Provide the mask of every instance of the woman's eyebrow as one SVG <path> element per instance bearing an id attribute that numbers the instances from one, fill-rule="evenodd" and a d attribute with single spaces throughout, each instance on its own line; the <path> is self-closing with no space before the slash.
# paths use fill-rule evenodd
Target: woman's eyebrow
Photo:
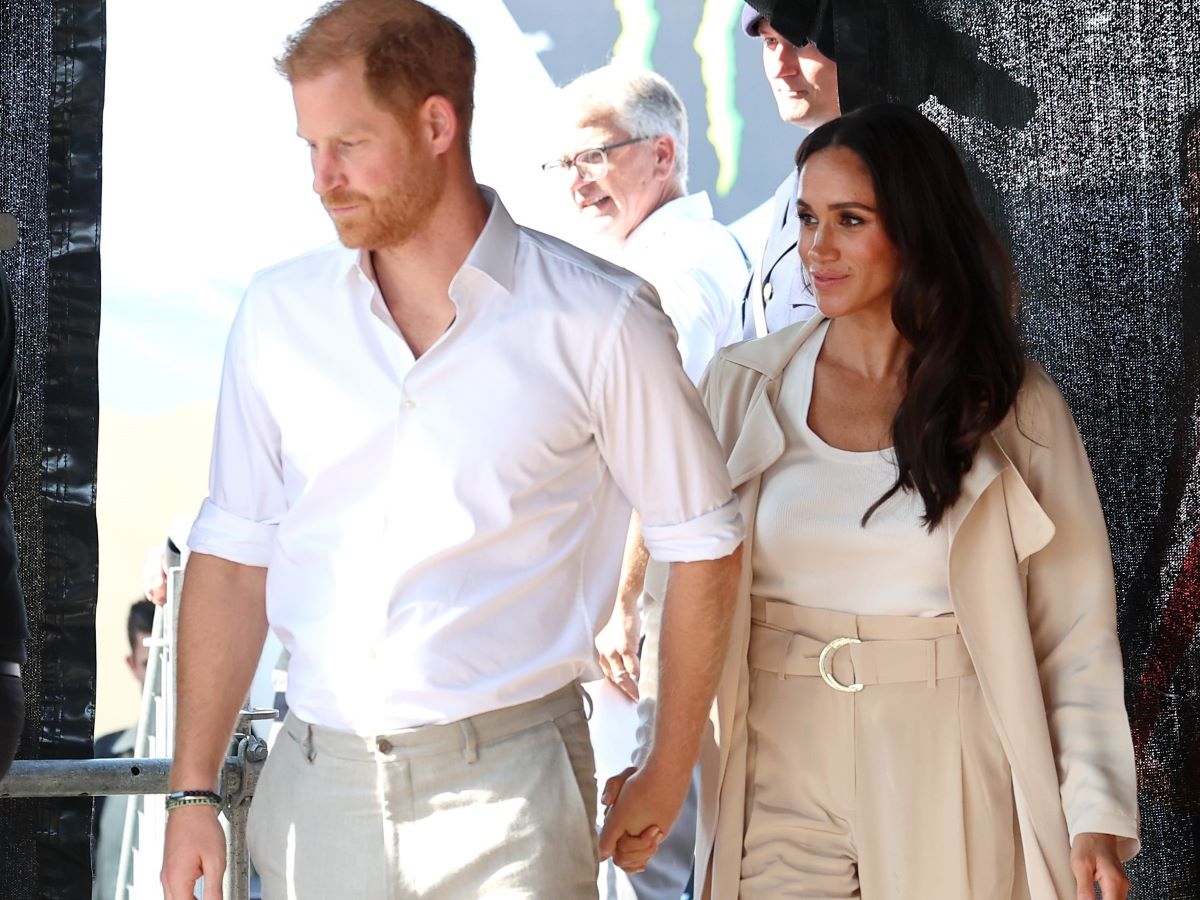
<path id="1" fill-rule="evenodd" d="M 873 212 L 878 212 L 875 208 L 865 203 L 856 201 L 845 201 L 837 203 L 830 204 L 829 208 L 835 210 L 839 210 L 851 208 L 855 208 Z M 797 208 L 809 208 L 810 204 L 802 199 L 797 199 Z"/>

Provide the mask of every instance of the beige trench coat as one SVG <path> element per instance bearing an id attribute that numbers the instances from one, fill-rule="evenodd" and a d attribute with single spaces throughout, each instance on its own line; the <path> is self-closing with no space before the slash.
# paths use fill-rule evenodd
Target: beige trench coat
<path id="1" fill-rule="evenodd" d="M 1030 364 L 1015 411 L 983 444 L 962 485 L 962 497 L 948 513 L 950 596 L 987 705 L 1012 770 L 1018 824 L 1032 900 L 1074 898 L 1076 889 L 1069 865 L 1069 837 L 1088 831 L 1118 835 L 1123 860 L 1138 852 L 1136 782 L 1132 743 L 1123 698 L 1122 660 L 1116 634 L 1114 582 L 1106 528 L 1084 449 L 1066 404 L 1043 369 Z M 697 895 L 705 900 L 732 900 L 738 893 L 745 809 L 750 571 L 755 514 L 761 475 L 782 453 L 785 441 L 774 411 L 782 371 L 822 318 L 723 350 L 700 384 L 704 399 L 724 451 L 747 529 L 743 568 L 730 645 L 700 757 L 701 777 L 696 857 Z M 657 690 L 657 651 L 651 637 L 643 661 L 639 762 L 644 761 Z M 646 581 L 647 632 L 654 636 L 668 567 L 653 563 Z"/>

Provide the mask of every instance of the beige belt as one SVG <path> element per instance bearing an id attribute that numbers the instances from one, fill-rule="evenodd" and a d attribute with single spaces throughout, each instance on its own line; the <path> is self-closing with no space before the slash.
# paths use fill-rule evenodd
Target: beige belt
<path id="1" fill-rule="evenodd" d="M 964 643 L 951 617 L 940 617 L 936 620 L 845 616 L 846 624 L 872 622 L 872 640 L 851 636 L 866 629 L 847 627 L 851 633 L 819 639 L 765 622 L 757 615 L 750 634 L 749 662 L 750 668 L 777 673 L 780 679 L 792 676 L 821 677 L 830 687 L 840 691 L 857 692 L 867 685 L 925 682 L 932 688 L 938 680 L 974 674 L 974 668 Z M 923 639 L 912 639 L 911 632 L 924 628 L 954 632 Z M 888 639 L 880 633 L 879 622 L 889 621 L 897 625 L 898 639 Z M 764 602 L 755 597 L 755 614 L 761 614 Z M 803 618 L 805 613 L 792 608 L 793 617 Z M 814 611 L 815 615 L 827 620 L 829 614 Z M 774 608 L 779 601 L 767 601 Z"/>

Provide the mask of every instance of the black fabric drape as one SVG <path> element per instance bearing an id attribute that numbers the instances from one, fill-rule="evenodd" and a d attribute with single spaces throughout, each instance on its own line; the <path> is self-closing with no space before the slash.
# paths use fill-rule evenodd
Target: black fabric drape
<path id="1" fill-rule="evenodd" d="M 96 372 L 100 295 L 99 235 L 101 119 L 104 81 L 105 7 L 101 0 L 0 0 L 0 210 L 16 215 L 22 239 L 16 249 L 0 255 L 11 285 L 17 319 L 18 383 L 21 396 L 16 425 L 17 455 L 11 493 L 30 632 L 25 670 L 26 720 L 20 758 L 80 759 L 91 758 L 95 687 L 94 621 L 97 568 L 95 489 L 98 406 Z M 0 801 L 0 893 L 5 899 L 90 897 L 90 798 L 64 798 L 44 801 Z"/>

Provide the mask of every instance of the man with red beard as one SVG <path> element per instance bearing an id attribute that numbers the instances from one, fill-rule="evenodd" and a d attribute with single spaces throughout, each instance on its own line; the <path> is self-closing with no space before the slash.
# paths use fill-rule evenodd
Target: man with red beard
<path id="1" fill-rule="evenodd" d="M 720 450 L 676 353 L 671 326 L 647 284 L 576 249 L 513 224 L 497 195 L 475 182 L 468 153 L 475 51 L 458 25 L 415 0 L 343 0 L 325 6 L 288 44 L 278 66 L 292 86 L 300 136 L 310 146 L 315 188 L 337 227 L 340 244 L 260 272 L 249 288 L 230 333 L 215 434 L 210 492 L 194 525 L 179 630 L 177 735 L 162 878 L 167 898 L 190 897 L 200 875 L 213 897 L 225 865 L 216 776 L 269 625 L 289 649 L 288 717 L 256 790 L 247 839 L 267 897 L 595 897 L 597 856 L 610 854 L 618 837 L 653 847 L 672 824 L 685 795 L 725 649 L 743 531 Z M 611 610 L 631 505 L 640 509 L 647 548 L 674 567 L 662 628 L 663 681 L 653 751 L 610 812 L 596 852 L 594 775 L 579 680 L 595 676 L 593 634 Z"/>

